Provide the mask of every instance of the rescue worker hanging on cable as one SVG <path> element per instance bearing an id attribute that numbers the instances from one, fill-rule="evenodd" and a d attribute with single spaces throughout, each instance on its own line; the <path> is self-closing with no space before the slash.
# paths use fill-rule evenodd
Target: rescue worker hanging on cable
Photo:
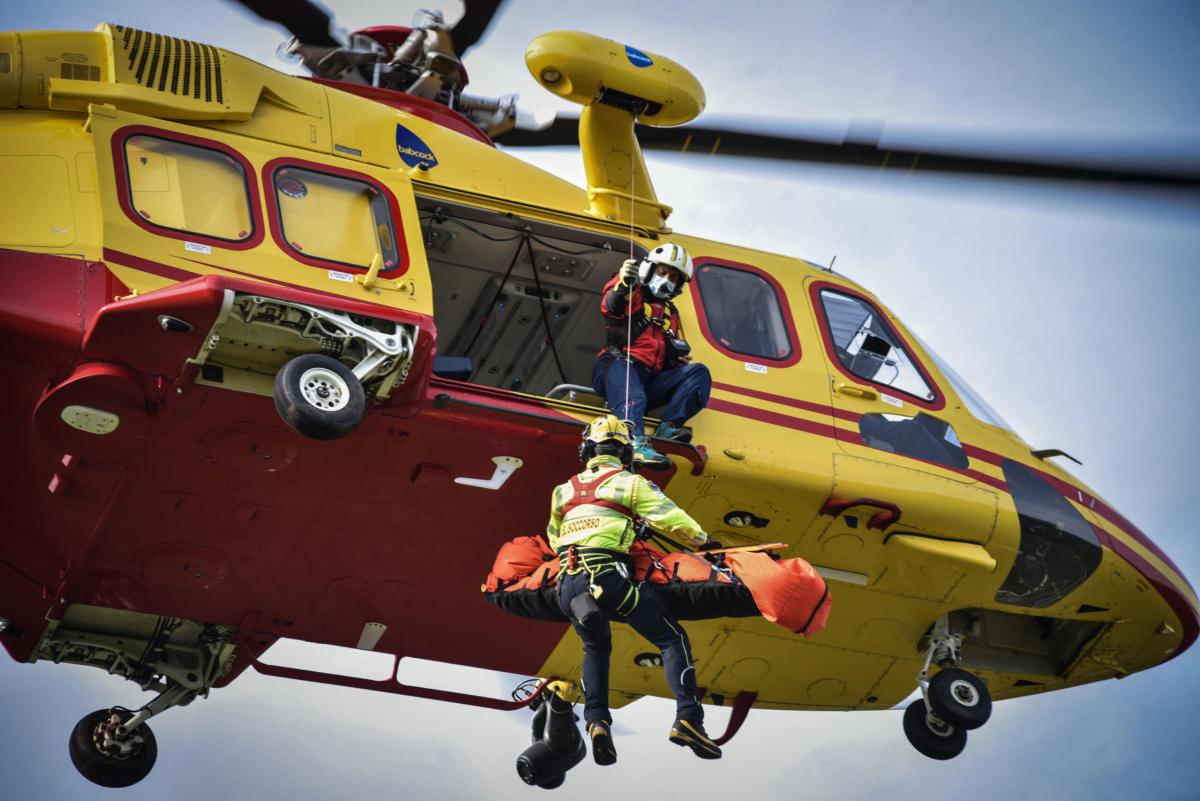
<path id="1" fill-rule="evenodd" d="M 670 741 L 690 748 L 699 758 L 719 759 L 722 750 L 705 733 L 690 645 L 684 628 L 667 613 L 664 603 L 648 583 L 636 583 L 631 577 L 628 552 L 641 521 L 656 531 L 700 548 L 715 546 L 700 526 L 651 482 L 627 470 L 632 458 L 632 442 L 625 424 L 611 414 L 594 419 L 585 430 L 579 454 L 586 469 L 554 489 L 546 537 L 562 563 L 557 585 L 559 604 L 583 642 L 584 716 L 595 762 L 605 766 L 616 762 L 608 700 L 611 643 L 610 620 L 623 621 L 661 650 L 666 679 L 676 699 L 676 720 L 669 734 Z"/>
<path id="2" fill-rule="evenodd" d="M 692 278 L 692 262 L 684 247 L 668 242 L 654 249 L 643 260 L 626 260 L 621 269 L 604 287 L 601 303 L 608 339 L 594 366 L 593 387 L 617 417 L 631 423 L 634 459 L 639 464 L 666 466 L 669 460 L 653 448 L 645 434 L 644 417 L 648 409 L 666 403 L 655 437 L 690 443 L 692 432 L 683 424 L 707 405 L 712 383 L 707 366 L 690 362 L 690 347 L 684 338 L 677 309 L 672 301 Z"/>

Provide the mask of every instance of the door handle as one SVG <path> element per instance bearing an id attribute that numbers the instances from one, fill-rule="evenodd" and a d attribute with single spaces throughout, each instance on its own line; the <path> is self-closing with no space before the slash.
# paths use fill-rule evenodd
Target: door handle
<path id="1" fill-rule="evenodd" d="M 830 498 L 820 510 L 820 515 L 831 515 L 836 518 L 849 508 L 856 506 L 865 506 L 880 510 L 873 514 L 867 524 L 868 529 L 877 529 L 882 531 L 888 526 L 899 521 L 902 511 L 898 505 L 891 502 L 868 498 L 844 499 Z"/>
<path id="2" fill-rule="evenodd" d="M 877 400 L 879 396 L 878 392 L 872 388 L 864 387 L 855 384 L 844 382 L 837 382 L 836 387 L 837 391 L 842 394 L 862 398 L 868 400 Z"/>

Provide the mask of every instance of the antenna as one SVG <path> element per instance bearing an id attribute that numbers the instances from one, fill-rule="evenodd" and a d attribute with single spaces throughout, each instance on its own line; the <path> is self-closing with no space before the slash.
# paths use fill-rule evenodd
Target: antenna
<path id="1" fill-rule="evenodd" d="M 833 267 L 836 261 L 837 256 L 835 253 L 826 269 L 827 272 L 833 272 Z"/>

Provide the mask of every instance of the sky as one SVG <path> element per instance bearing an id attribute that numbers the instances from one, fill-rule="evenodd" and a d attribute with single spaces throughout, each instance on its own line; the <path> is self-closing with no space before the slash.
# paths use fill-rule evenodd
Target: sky
<path id="1" fill-rule="evenodd" d="M 1200 201 L 1170 195 L 961 178 L 937 178 L 651 153 L 647 159 L 660 200 L 676 208 L 670 222 L 678 230 L 835 265 L 875 294 L 965 378 L 1035 448 L 1063 448 L 1085 463 L 1071 470 L 1160 544 L 1194 584 L 1200 577 L 1200 545 L 1193 520 L 1200 435 L 1189 411 L 1200 387 L 1194 363 L 1200 344 L 1193 308 L 1200 295 Z M 475 94 L 521 93 L 522 105 L 536 111 L 574 110 L 535 85 L 521 59 L 527 42 L 546 30 L 581 29 L 669 56 L 697 74 L 714 118 L 770 117 L 771 124 L 883 122 L 885 136 L 923 130 L 954 138 L 1010 140 L 1022 147 L 1120 137 L 1196 146 L 1199 142 L 1200 6 L 1186 2 L 858 2 L 751 3 L 527 0 L 509 3 L 467 62 Z M 916 754 L 902 735 L 899 710 L 864 714 L 754 711 L 719 763 L 703 763 L 666 742 L 672 704 L 646 698 L 616 713 L 619 765 L 602 769 L 588 761 L 570 773 L 560 796 L 596 800 L 620 793 L 744 798 L 915 798 L 1191 799 L 1200 787 L 1195 745 L 1200 739 L 1200 647 L 1163 666 L 1119 680 L 1000 704 L 960 757 L 941 764 Z M 130 799 L 392 798 L 519 799 L 545 792 L 519 783 L 512 764 L 529 737 L 525 712 L 503 713 L 247 675 L 228 688 L 153 721 L 161 755 L 152 775 L 120 796 Z M 87 784 L 69 764 L 65 740 L 76 720 L 93 709 L 148 701 L 134 686 L 85 668 L 0 661 L 0 716 L 14 725 L 0 754 L 0 798 L 89 799 L 116 795 Z M 92 28 L 105 20 L 211 42 L 288 71 L 273 53 L 283 34 L 223 2 L 196 0 L 185 4 L 60 0 L 52 5 L 9 1 L 0 8 L 0 29 Z M 333 6 L 344 27 L 410 22 L 416 3 L 341 3 Z M 482 693 L 502 694 L 514 679 L 437 669 L 416 670 L 411 680 L 458 681 Z M 578 184 L 583 180 L 578 152 L 526 152 L 530 160 Z M 710 710 L 709 729 L 719 733 L 728 712 Z"/>

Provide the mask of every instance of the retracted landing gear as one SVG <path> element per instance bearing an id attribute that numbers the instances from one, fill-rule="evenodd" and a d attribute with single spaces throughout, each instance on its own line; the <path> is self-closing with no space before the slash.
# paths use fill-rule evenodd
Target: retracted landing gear
<path id="1" fill-rule="evenodd" d="M 518 774 L 525 783 L 547 789 L 557 788 L 564 783 L 566 773 L 581 762 L 587 754 L 587 747 L 578 729 L 572 703 L 563 697 L 570 691 L 560 682 L 555 682 L 530 701 L 534 708 L 532 723 L 533 743 L 518 756 L 516 765 Z"/>
<path id="2" fill-rule="evenodd" d="M 922 669 L 917 678 L 923 697 L 912 702 L 904 712 L 903 727 L 909 741 L 921 754 L 934 759 L 945 760 L 958 756 L 966 746 L 968 731 L 981 727 L 990 718 L 992 703 L 987 687 L 981 679 L 957 667 L 962 641 L 962 635 L 950 631 L 948 616 L 942 615 L 932 626 Z M 931 664 L 937 664 L 940 669 L 932 677 L 928 677 Z"/>

